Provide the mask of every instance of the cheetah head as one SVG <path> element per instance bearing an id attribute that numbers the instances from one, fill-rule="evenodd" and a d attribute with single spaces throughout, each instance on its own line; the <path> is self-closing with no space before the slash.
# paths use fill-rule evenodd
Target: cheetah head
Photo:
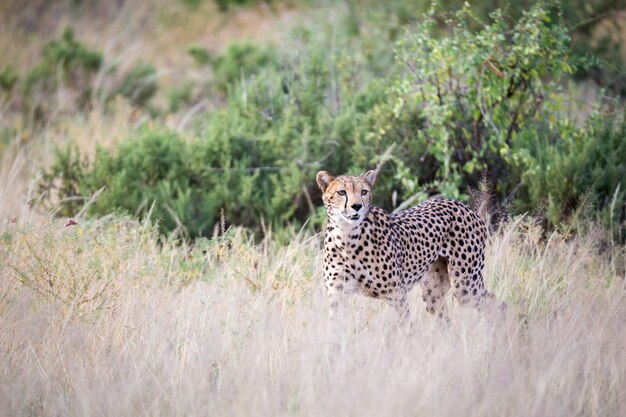
<path id="1" fill-rule="evenodd" d="M 366 218 L 370 210 L 371 204 L 371 190 L 376 177 L 376 171 L 370 170 L 362 176 L 343 176 L 334 177 L 326 171 L 319 171 L 315 179 L 323 194 L 323 199 L 329 218 L 339 225 L 358 225 Z"/>

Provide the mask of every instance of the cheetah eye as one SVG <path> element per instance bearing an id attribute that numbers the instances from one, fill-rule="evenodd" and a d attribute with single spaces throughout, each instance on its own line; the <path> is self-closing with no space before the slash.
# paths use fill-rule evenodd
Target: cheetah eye
<path id="1" fill-rule="evenodd" d="M 362 190 L 361 193 L 363 196 L 367 194 L 368 194 L 368 190 Z"/>
<path id="2" fill-rule="evenodd" d="M 346 195 L 346 191 L 344 190 L 338 190 L 337 192 L 340 196 L 344 196 Z"/>

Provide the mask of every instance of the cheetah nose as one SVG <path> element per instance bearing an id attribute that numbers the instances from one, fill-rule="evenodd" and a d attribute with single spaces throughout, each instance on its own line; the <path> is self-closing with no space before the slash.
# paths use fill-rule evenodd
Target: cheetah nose
<path id="1" fill-rule="evenodd" d="M 359 211 L 362 207 L 362 204 L 360 204 L 356 203 L 358 204 L 354 204 L 351 206 L 355 211 Z"/>

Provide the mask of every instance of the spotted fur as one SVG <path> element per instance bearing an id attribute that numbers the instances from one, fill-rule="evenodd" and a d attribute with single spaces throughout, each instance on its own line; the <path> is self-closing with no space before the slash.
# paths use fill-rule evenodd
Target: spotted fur
<path id="1" fill-rule="evenodd" d="M 370 297 L 382 299 L 394 307 L 403 322 L 408 316 L 407 294 L 416 283 L 420 285 L 427 312 L 448 321 L 445 298 L 450 288 L 459 304 L 482 310 L 495 304 L 495 298 L 484 286 L 483 278 L 486 226 L 478 215 L 461 202 L 443 199 L 431 199 L 411 209 L 391 214 L 371 205 L 371 192 L 376 173 L 372 170 L 360 177 L 342 176 L 335 178 L 326 171 L 317 173 L 317 182 L 321 190 L 328 217 L 324 247 L 324 277 L 330 303 L 330 318 L 335 317 L 341 295 L 357 292 Z"/>

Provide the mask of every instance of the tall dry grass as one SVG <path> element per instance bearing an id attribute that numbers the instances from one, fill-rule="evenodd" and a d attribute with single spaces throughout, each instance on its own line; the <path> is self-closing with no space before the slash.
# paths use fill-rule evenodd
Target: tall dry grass
<path id="1" fill-rule="evenodd" d="M 166 241 L 159 243 L 153 227 L 126 219 L 78 220 L 78 225 L 64 228 L 64 221 L 27 212 L 16 224 L 5 225 L 0 260 L 0 414 L 8 416 L 37 415 L 153 415 L 174 416 L 291 415 L 382 416 L 427 415 L 450 416 L 615 416 L 626 415 L 626 287 L 622 266 L 624 253 L 603 251 L 601 238 L 593 234 L 568 238 L 555 234 L 542 240 L 534 223 L 520 218 L 499 230 L 489 242 L 486 269 L 489 287 L 509 305 L 508 317 L 502 321 L 482 317 L 451 302 L 453 325 L 442 329 L 425 313 L 417 290 L 412 294 L 414 329 L 409 333 L 397 330 L 395 312 L 376 300 L 355 297 L 344 306 L 342 334 L 333 334 L 326 321 L 327 303 L 321 283 L 320 237 L 299 235 L 288 245 L 278 245 L 270 237 L 255 245 L 241 231 L 191 247 Z"/>

